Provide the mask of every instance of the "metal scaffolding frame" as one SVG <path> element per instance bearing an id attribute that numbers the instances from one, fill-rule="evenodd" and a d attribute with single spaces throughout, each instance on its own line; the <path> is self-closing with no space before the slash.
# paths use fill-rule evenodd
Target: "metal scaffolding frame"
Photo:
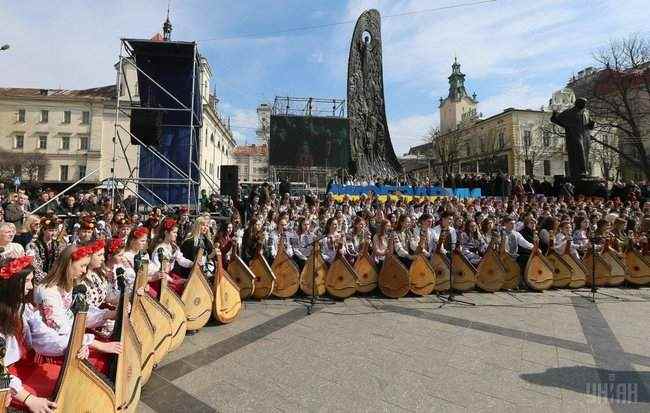
<path id="1" fill-rule="evenodd" d="M 136 184 L 138 189 L 143 188 L 165 206 L 169 206 L 150 189 L 141 184 L 153 185 L 174 184 L 187 184 L 187 207 L 191 209 L 192 205 L 199 211 L 199 192 L 202 169 L 193 161 L 192 151 L 199 148 L 194 128 L 199 123 L 194 115 L 196 75 L 199 57 L 197 44 L 192 42 L 193 50 L 191 104 L 189 107 L 182 102 L 162 84 L 157 82 L 141 68 L 136 63 L 132 48 L 129 42 L 136 39 L 120 38 L 119 67 L 116 79 L 116 99 L 111 178 L 107 179 L 111 184 L 111 201 L 115 204 L 115 191 L 118 183 L 122 183 L 125 189 L 129 183 Z M 145 144 L 142 140 L 120 124 L 120 114 L 129 118 L 131 109 L 158 111 L 180 111 L 190 113 L 189 125 L 161 125 L 166 126 L 186 127 L 190 129 L 189 138 L 189 154 L 187 171 L 183 170 L 154 146 Z M 177 103 L 180 107 L 149 107 L 135 102 L 128 83 L 125 69 L 125 65 L 131 65 L 137 72 L 145 77 Z M 180 178 L 140 178 L 139 171 L 140 156 L 143 150 L 147 150 Z M 123 155 L 128 171 L 128 176 L 122 177 L 116 176 L 116 167 L 118 144 Z M 137 163 L 134 167 L 128 159 L 127 150 L 132 145 L 131 139 L 135 140 L 139 145 Z M 122 78 L 126 88 L 128 103 L 122 104 Z M 193 177 L 192 166 L 198 167 L 199 176 Z M 129 188 L 140 199 L 151 206 L 141 195 Z M 192 185 L 196 185 L 195 199 L 192 199 Z M 123 138 L 128 139 L 125 145 Z"/>
<path id="2" fill-rule="evenodd" d="M 333 117 L 342 118 L 346 116 L 345 99 L 328 99 L 308 97 L 275 96 L 274 102 L 271 113 L 273 115 L 317 116 L 322 117 Z"/>

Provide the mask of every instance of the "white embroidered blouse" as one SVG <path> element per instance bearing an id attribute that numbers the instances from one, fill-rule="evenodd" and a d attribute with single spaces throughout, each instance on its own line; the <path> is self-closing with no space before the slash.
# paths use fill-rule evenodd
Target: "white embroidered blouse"
<path id="1" fill-rule="evenodd" d="M 57 287 L 46 287 L 40 284 L 34 291 L 34 301 L 40 313 L 45 324 L 59 334 L 68 337 L 71 331 L 74 319 L 74 315 L 71 309 L 72 301 L 72 293 L 63 291 Z M 95 329 L 101 327 L 106 322 L 111 310 L 99 309 L 90 305 L 87 315 L 86 328 Z M 95 338 L 89 333 L 90 341 Z M 37 353 L 47 356 L 49 355 L 37 351 Z"/>

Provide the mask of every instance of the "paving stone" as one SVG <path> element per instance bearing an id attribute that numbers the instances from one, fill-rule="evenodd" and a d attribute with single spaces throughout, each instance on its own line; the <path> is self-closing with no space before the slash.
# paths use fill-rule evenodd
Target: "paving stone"
<path id="1" fill-rule="evenodd" d="M 548 411 L 559 412 L 650 411 L 648 403 L 616 404 L 590 394 L 588 384 L 606 382 L 613 371 L 619 382 L 636 380 L 650 388 L 650 318 L 637 315 L 650 313 L 650 303 L 600 299 L 595 305 L 569 291 L 556 290 L 543 293 L 467 293 L 462 297 L 478 306 L 446 305 L 440 308 L 436 297 L 409 297 L 392 301 L 379 296 L 355 297 L 330 305 L 320 305 L 314 314 L 307 316 L 304 304 L 293 300 L 268 300 L 246 303 L 245 314 L 228 326 L 208 325 L 196 335 L 187 338 L 179 350 L 168 355 L 144 390 L 139 411 L 302 412 L 488 411 L 493 412 Z M 636 298 L 637 290 L 619 289 L 611 292 L 627 299 Z"/>

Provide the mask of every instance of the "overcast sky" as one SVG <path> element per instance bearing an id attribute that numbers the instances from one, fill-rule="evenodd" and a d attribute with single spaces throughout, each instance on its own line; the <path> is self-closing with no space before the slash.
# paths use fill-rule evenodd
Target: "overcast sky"
<path id="1" fill-rule="evenodd" d="M 200 52 L 208 58 L 215 75 L 214 83 L 223 113 L 230 117 L 239 142 L 253 143 L 257 104 L 280 96 L 345 98 L 348 50 L 354 23 L 346 23 L 309 30 L 278 33 L 289 29 L 354 21 L 364 9 L 377 8 L 384 17 L 382 24 L 385 88 L 389 126 L 397 154 L 408 151 L 409 146 L 421 143 L 427 129 L 438 124 L 438 98 L 447 95 L 447 81 L 454 55 L 459 58 L 469 91 L 478 95 L 480 112 L 487 116 L 497 113 L 508 107 L 538 108 L 547 102 L 552 92 L 562 87 L 573 73 L 592 64 L 591 53 L 612 39 L 635 33 L 648 34 L 648 0 L 511 1 L 505 0 L 445 10 L 425 11 L 434 8 L 476 2 L 471 0 L 354 0 L 350 1 L 328 0 L 239 0 L 172 0 L 173 40 L 200 40 Z M 0 87 L 87 88 L 115 83 L 113 65 L 117 60 L 120 37 L 150 37 L 159 30 L 165 15 L 167 0 L 59 1 L 28 1 L 0 0 L 0 44 L 10 43 L 12 49 L 0 53 Z M 419 13 L 388 17 L 407 12 Z"/>

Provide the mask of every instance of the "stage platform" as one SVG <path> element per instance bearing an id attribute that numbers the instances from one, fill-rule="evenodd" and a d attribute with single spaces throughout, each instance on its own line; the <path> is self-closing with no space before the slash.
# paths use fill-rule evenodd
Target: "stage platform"
<path id="1" fill-rule="evenodd" d="M 143 390 L 140 412 L 339 412 L 480 411 L 607 412 L 650 412 L 650 288 L 638 289 L 609 288 L 605 292 L 622 298 L 601 297 L 595 305 L 587 300 L 588 292 L 553 290 L 542 293 L 467 293 L 461 298 L 476 303 L 475 308 L 452 304 L 439 309 L 440 301 L 435 297 L 410 297 L 394 300 L 377 297 L 354 297 L 332 305 L 318 307 L 315 313 L 308 316 L 304 304 L 291 300 L 248 301 L 240 319 L 227 326 L 209 325 L 194 336 L 188 336 L 180 349 L 168 355 Z"/>

